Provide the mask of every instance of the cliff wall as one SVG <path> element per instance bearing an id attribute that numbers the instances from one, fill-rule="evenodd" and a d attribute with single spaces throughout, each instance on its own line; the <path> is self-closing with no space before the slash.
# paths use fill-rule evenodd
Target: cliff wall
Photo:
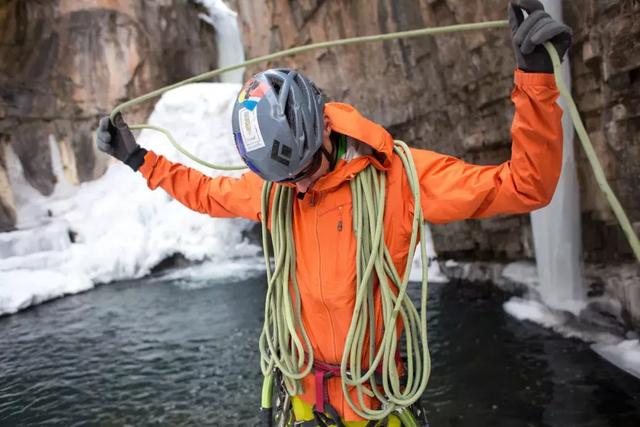
<path id="1" fill-rule="evenodd" d="M 0 3 L 0 231 L 13 228 L 16 220 L 14 198 L 7 176 L 6 149 L 12 149 L 18 157 L 29 183 L 44 195 L 51 194 L 55 183 L 51 162 L 50 139 L 57 143 L 62 155 L 65 177 L 72 182 L 83 182 L 100 176 L 105 171 L 107 156 L 95 155 L 93 135 L 99 117 L 108 113 L 117 104 L 133 96 L 216 67 L 217 57 L 214 29 L 197 16 L 205 10 L 193 2 L 178 0 L 160 0 L 149 2 L 130 0 L 55 0 L 39 1 L 9 0 Z M 127 114 L 132 119 L 146 117 L 153 105 L 149 103 Z"/>

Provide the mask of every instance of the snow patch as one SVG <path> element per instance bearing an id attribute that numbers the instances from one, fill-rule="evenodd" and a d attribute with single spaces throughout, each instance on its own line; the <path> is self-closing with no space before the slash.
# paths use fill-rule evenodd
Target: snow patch
<path id="1" fill-rule="evenodd" d="M 521 298 L 514 297 L 503 304 L 503 307 L 506 312 L 520 321 L 528 320 L 548 328 L 558 327 L 563 323 L 563 319 L 559 316 L 551 311 L 548 307 L 538 301 L 521 299 Z"/>

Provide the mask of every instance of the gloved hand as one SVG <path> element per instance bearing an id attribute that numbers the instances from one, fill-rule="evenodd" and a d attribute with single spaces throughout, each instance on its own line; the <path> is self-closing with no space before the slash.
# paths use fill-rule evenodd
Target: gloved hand
<path id="1" fill-rule="evenodd" d="M 144 156 L 148 151 L 138 145 L 130 129 L 123 119 L 121 114 L 117 113 L 114 118 L 115 126 L 111 123 L 109 116 L 101 118 L 96 135 L 96 144 L 99 150 L 108 154 L 125 163 L 136 172 L 144 162 Z"/>
<path id="2" fill-rule="evenodd" d="M 543 45 L 544 42 L 550 41 L 556 49 L 561 60 L 571 44 L 572 36 L 572 31 L 569 27 L 554 20 L 545 12 L 542 4 L 537 0 L 511 0 L 508 6 L 508 18 L 512 33 L 512 42 L 518 68 L 528 72 L 550 73 L 554 71 L 551 59 Z M 523 10 L 527 12 L 528 16 L 524 18 Z"/>

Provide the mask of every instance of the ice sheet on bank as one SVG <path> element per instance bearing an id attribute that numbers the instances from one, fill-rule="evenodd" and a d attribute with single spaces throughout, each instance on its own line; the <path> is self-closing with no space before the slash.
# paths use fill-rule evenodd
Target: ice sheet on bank
<path id="1" fill-rule="evenodd" d="M 36 270 L 19 269 L 0 273 L 0 314 L 14 313 L 25 308 L 68 294 L 73 294 L 93 288 L 93 282 L 85 275 L 71 271 L 64 265 L 59 268 Z"/>
<path id="2" fill-rule="evenodd" d="M 581 324 L 578 318 L 572 312 L 557 310 L 549 307 L 539 301 L 532 299 L 526 299 L 518 297 L 513 297 L 503 304 L 503 308 L 508 314 L 521 321 L 526 320 L 540 325 L 544 327 L 555 331 L 568 338 L 577 338 L 587 342 L 599 342 L 608 344 L 619 341 L 619 338 L 611 333 L 597 329 L 589 328 Z"/>
<path id="3" fill-rule="evenodd" d="M 640 378 L 640 341 L 637 339 L 633 340 L 624 340 L 614 344 L 606 344 L 600 343 L 592 345 L 592 349 L 598 354 L 613 364 L 633 375 Z"/>
<path id="4" fill-rule="evenodd" d="M 11 313 L 33 304 L 66 294 L 85 290 L 97 283 L 144 276 L 162 260 L 175 253 L 182 253 L 188 260 L 201 261 L 208 259 L 220 263 L 237 259 L 251 260 L 257 266 L 262 265 L 258 247 L 249 243 L 242 235 L 251 225 L 249 221 L 234 219 L 216 219 L 191 211 L 172 199 L 163 190 L 149 191 L 142 176 L 117 162 L 98 180 L 86 183 L 72 190 L 57 191 L 49 198 L 40 196 L 22 200 L 18 212 L 30 212 L 28 226 L 30 231 L 18 231 L 28 236 L 5 234 L 7 252 L 0 261 L 0 314 Z M 241 163 L 232 140 L 230 125 L 231 110 L 240 85 L 232 84 L 200 83 L 176 89 L 164 95 L 155 108 L 148 122 L 170 129 L 176 139 L 195 154 L 219 163 Z M 217 175 L 215 171 L 196 165 L 177 152 L 161 133 L 144 130 L 137 139 L 141 145 L 182 163 L 198 168 L 208 175 Z M 57 239 L 55 247 L 42 247 L 40 236 L 54 233 Z"/>
<path id="5" fill-rule="evenodd" d="M 640 344 L 638 340 L 624 340 L 614 334 L 597 329 L 591 328 L 583 324 L 570 312 L 555 310 L 538 301 L 513 297 L 509 301 L 505 302 L 503 306 L 506 312 L 517 319 L 530 321 L 552 330 L 568 338 L 577 338 L 588 343 L 592 343 L 591 348 L 607 361 L 635 376 L 640 378 Z"/>

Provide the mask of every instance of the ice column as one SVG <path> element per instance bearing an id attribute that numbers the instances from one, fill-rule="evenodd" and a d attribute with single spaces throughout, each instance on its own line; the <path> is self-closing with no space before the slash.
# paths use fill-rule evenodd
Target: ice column
<path id="1" fill-rule="evenodd" d="M 565 112 L 562 121 L 564 142 L 562 171 L 557 188 L 551 203 L 546 207 L 531 214 L 541 298 L 545 304 L 553 308 L 577 312 L 583 307 L 584 291 L 581 270 L 581 250 L 579 193 L 574 154 L 574 130 L 565 99 L 559 98 L 559 104 Z M 542 0 L 546 10 L 554 19 L 562 22 L 562 0 Z M 564 58 L 561 70 L 561 76 L 570 90 L 570 73 L 568 56 Z"/>

